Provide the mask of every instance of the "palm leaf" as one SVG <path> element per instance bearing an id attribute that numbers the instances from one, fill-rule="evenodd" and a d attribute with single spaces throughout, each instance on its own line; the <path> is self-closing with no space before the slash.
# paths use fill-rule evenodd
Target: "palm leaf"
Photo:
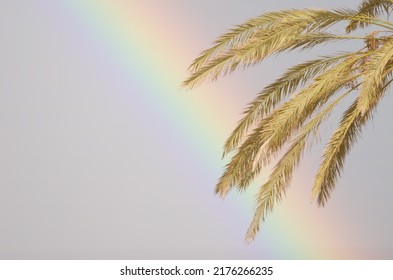
<path id="1" fill-rule="evenodd" d="M 356 16 L 365 16 L 370 18 L 374 18 L 383 13 L 390 14 L 391 9 L 393 5 L 393 1 L 391 0 L 364 0 L 360 5 L 356 13 Z M 363 28 L 370 24 L 366 22 L 358 19 L 354 19 L 349 22 L 349 23 L 346 28 L 346 32 L 351 32 L 355 30 L 360 27 L 361 28 Z"/>
<path id="2" fill-rule="evenodd" d="M 377 102 L 378 98 L 379 91 L 382 85 L 381 84 L 386 74 L 386 67 L 392 59 L 393 55 L 393 40 L 391 39 L 384 43 L 380 49 L 373 55 L 369 57 L 363 68 L 365 72 L 363 76 L 365 81 L 359 94 L 358 104 L 358 108 L 362 115 L 366 114 L 370 107 L 373 107 L 374 102 Z"/>
<path id="3" fill-rule="evenodd" d="M 324 205 L 329 197 L 341 172 L 346 156 L 360 134 L 363 126 L 369 120 L 393 79 L 393 40 L 391 36 L 393 29 L 393 23 L 378 17 L 384 14 L 389 15 L 393 7 L 393 0 L 363 0 L 357 10 L 337 9 L 332 11 L 313 9 L 290 10 L 267 13 L 247 21 L 218 38 L 214 45 L 196 58 L 189 68 L 190 75 L 183 83 L 183 87 L 192 88 L 207 80 L 214 80 L 239 68 L 252 66 L 263 61 L 266 57 L 286 51 L 311 49 L 316 46 L 337 41 L 360 39 L 364 41 L 364 47 L 357 51 L 344 53 L 334 56 L 324 56 L 289 68 L 283 75 L 262 90 L 244 111 L 243 116 L 225 143 L 223 155 L 234 152 L 216 186 L 216 192 L 223 197 L 235 186 L 240 191 L 245 190 L 252 180 L 283 151 L 285 147 L 289 147 L 279 159 L 266 182 L 262 186 L 258 193 L 255 214 L 246 235 L 246 241 L 253 240 L 267 214 L 284 196 L 293 174 L 307 146 L 311 146 L 319 128 L 337 104 L 351 92 L 356 90 L 357 94 L 355 100 L 344 113 L 338 126 L 327 143 L 321 164 L 315 177 L 312 193 L 312 197 L 317 199 L 319 205 Z M 348 33 L 371 25 L 384 28 L 374 31 L 365 36 L 352 36 L 329 33 L 339 22 L 344 22 Z"/>
<path id="4" fill-rule="evenodd" d="M 390 75 L 386 75 L 383 87 L 379 87 L 379 90 L 374 102 L 367 109 L 367 111 L 363 112 L 359 109 L 359 96 L 343 115 L 342 119 L 339 126 L 333 134 L 329 141 L 323 156 L 323 160 L 316 175 L 312 192 L 312 200 L 317 199 L 318 205 L 324 206 L 330 195 L 334 187 L 343 167 L 344 161 L 350 149 L 360 135 L 362 128 L 371 117 L 373 112 L 384 95 L 387 88 L 393 80 L 386 81 L 391 75 L 390 71 Z"/>
<path id="5" fill-rule="evenodd" d="M 321 21 L 321 27 L 327 27 L 330 23 L 333 12 L 322 10 L 313 10 L 309 9 L 299 10 L 293 9 L 295 10 L 290 10 L 270 12 L 248 20 L 242 24 L 236 26 L 226 33 L 220 36 L 214 43 L 212 47 L 202 52 L 200 56 L 197 57 L 189 67 L 189 71 L 193 73 L 199 70 L 203 67 L 207 65 L 209 61 L 218 57 L 230 50 L 239 48 L 255 36 L 254 35 L 260 30 L 275 29 L 281 27 L 282 23 L 297 23 L 300 21 L 308 20 L 312 19 Z M 316 29 L 319 27 L 316 23 L 314 28 Z M 326 21 L 324 23 L 322 19 Z"/>
<path id="6" fill-rule="evenodd" d="M 329 69 L 317 77 L 313 83 L 303 89 L 271 114 L 262 120 L 260 124 L 241 146 L 226 168 L 216 187 L 216 192 L 223 196 L 234 186 L 238 185 L 239 190 L 243 190 L 248 184 L 259 172 L 262 165 L 269 163 L 271 158 L 277 153 L 298 127 L 312 115 L 316 108 L 326 103 L 331 96 L 341 88 L 356 79 L 356 76 L 349 76 L 353 66 L 367 54 L 362 54 L 357 56 L 352 56 Z M 343 80 L 336 77 L 345 77 Z"/>
<path id="7" fill-rule="evenodd" d="M 193 63 L 190 67 L 191 75 L 183 83 L 183 87 L 192 88 L 200 84 L 207 79 L 216 80 L 220 74 L 224 75 L 233 72 L 240 64 L 245 67 L 252 65 L 261 61 L 272 54 L 296 48 L 300 40 L 304 40 L 298 47 L 307 45 L 306 41 L 316 41 L 315 43 L 309 42 L 308 47 L 314 46 L 319 41 L 333 40 L 333 38 L 328 36 L 318 36 L 312 37 L 311 33 L 320 31 L 342 20 L 350 19 L 353 15 L 353 11 L 347 10 L 338 10 L 334 11 L 305 9 L 303 10 L 294 10 L 269 13 L 260 17 L 259 21 L 254 18 L 254 22 L 259 22 L 258 30 L 253 29 L 252 33 L 247 27 L 250 28 L 249 22 L 228 33 L 218 40 L 219 43 L 207 50 L 198 58 Z M 334 40 L 345 39 L 350 39 L 343 36 L 335 36 Z"/>
<path id="8" fill-rule="evenodd" d="M 288 150 L 276 165 L 268 180 L 260 189 L 257 195 L 257 205 L 253 219 L 247 231 L 245 240 L 249 242 L 255 239 L 256 234 L 259 230 L 261 221 L 264 221 L 266 216 L 274 207 L 275 203 L 280 202 L 285 193 L 286 188 L 289 186 L 294 170 L 298 164 L 304 151 L 308 139 L 311 134 L 316 134 L 321 124 L 330 114 L 334 107 L 352 92 L 355 88 L 347 91 L 328 105 L 325 109 L 321 111 L 306 124 L 302 128 L 298 135 L 292 142 L 292 144 Z"/>
<path id="9" fill-rule="evenodd" d="M 225 143 L 223 156 L 237 148 L 240 142 L 241 142 L 251 126 L 259 122 L 264 117 L 270 113 L 272 109 L 280 103 L 289 95 L 295 92 L 298 87 L 303 85 L 317 75 L 324 71 L 329 67 L 353 55 L 353 53 L 346 53 L 341 55 L 324 57 L 306 62 L 295 66 L 287 70 L 286 73 L 270 85 L 266 86 L 249 105 L 244 112 L 244 116 L 240 121 Z"/>
<path id="10" fill-rule="evenodd" d="M 317 77 L 315 81 L 295 95 L 291 99 L 275 110 L 272 114 L 261 121 L 260 128 L 257 132 L 250 136 L 253 151 L 253 155 L 257 155 L 260 157 L 252 157 L 248 160 L 254 161 L 254 169 L 248 169 L 243 178 L 238 184 L 240 188 L 245 187 L 259 172 L 262 166 L 268 163 L 274 157 L 297 130 L 314 112 L 318 108 L 322 106 L 338 91 L 350 83 L 354 82 L 358 76 L 349 74 L 353 71 L 353 66 L 367 54 L 363 54 L 356 56 L 352 56 L 341 63 L 333 67 Z M 346 77 L 340 79 L 336 77 Z M 264 148 L 260 148 L 261 144 Z M 266 138 L 269 141 L 265 142 Z"/>

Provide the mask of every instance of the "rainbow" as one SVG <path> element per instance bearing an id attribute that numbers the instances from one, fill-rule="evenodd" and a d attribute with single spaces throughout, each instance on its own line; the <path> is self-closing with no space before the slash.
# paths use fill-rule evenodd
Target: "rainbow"
<path id="1" fill-rule="evenodd" d="M 179 86 L 187 74 L 186 67 L 202 48 L 207 46 L 196 42 L 202 39 L 203 30 L 184 16 L 167 13 L 169 9 L 164 11 L 159 8 L 150 6 L 153 1 L 62 1 L 56 4 L 58 8 L 72 15 L 76 23 L 104 46 L 106 55 L 120 62 L 122 69 L 111 69 L 107 70 L 109 80 L 111 71 L 119 75 L 130 76 L 141 94 L 138 98 L 157 112 L 166 116 L 171 120 L 172 127 L 168 128 L 169 133 L 180 133 L 188 139 L 191 152 L 199 154 L 203 165 L 218 177 L 225 163 L 220 158 L 222 144 L 241 112 L 239 105 L 245 102 L 234 94 L 241 89 L 242 85 L 227 87 L 221 83 L 195 90 L 191 93 L 184 93 Z M 312 173 L 304 175 L 309 179 L 296 177 L 286 199 L 269 217 L 255 243 L 244 247 L 249 254 L 247 258 L 262 259 L 325 259 L 368 258 L 360 252 L 350 251 L 351 244 L 356 244 L 357 235 L 340 216 L 340 210 L 329 206 L 323 210 L 309 203 Z M 225 203 L 236 205 L 231 214 L 239 220 L 239 227 L 243 227 L 244 233 L 252 215 L 253 195 L 251 191 L 241 195 L 231 194 Z M 218 89 L 226 92 L 227 99 L 223 101 L 221 96 L 213 93 Z M 242 236 L 235 236 L 233 242 L 243 243 Z M 119 103 L 127 102 L 128 96 L 124 97 Z M 241 205 L 241 211 L 237 210 L 237 205 Z M 268 174 L 262 174 L 263 179 Z"/>

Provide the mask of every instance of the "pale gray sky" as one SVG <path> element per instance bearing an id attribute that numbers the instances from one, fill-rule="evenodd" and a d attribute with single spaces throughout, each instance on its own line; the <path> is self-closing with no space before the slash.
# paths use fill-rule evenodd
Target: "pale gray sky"
<path id="1" fill-rule="evenodd" d="M 88 12 L 88 1 L 74 1 L 70 6 L 64 1 L 20 1 L 2 0 L 0 6 L 0 171 L 0 259 L 193 259 L 324 258 L 393 258 L 393 224 L 390 219 L 392 190 L 392 131 L 390 125 L 393 118 L 391 97 L 387 95 L 377 114 L 348 158 L 343 176 L 325 210 L 308 205 L 314 167 L 319 162 L 320 150 L 316 149 L 305 160 L 283 205 L 272 215 L 255 243 L 246 247 L 242 239 L 251 218 L 253 204 L 249 204 L 252 193 L 245 196 L 233 194 L 224 203 L 214 196 L 213 189 L 224 165 L 220 158 L 222 144 L 248 101 L 265 85 L 287 66 L 309 56 L 300 54 L 269 60 L 265 64 L 194 91 L 188 102 L 183 91 L 167 93 L 178 95 L 190 110 L 195 110 L 195 102 L 205 102 L 207 108 L 211 102 L 226 102 L 234 107 L 229 115 L 217 115 L 218 122 L 223 124 L 222 131 L 203 135 L 191 140 L 186 131 L 177 130 L 172 120 L 144 98 L 153 91 L 148 83 L 124 70 L 125 66 L 112 54 L 118 50 L 100 37 L 100 25 L 95 25 L 94 11 Z M 168 45 L 182 52 L 172 60 L 185 70 L 197 53 L 209 46 L 214 38 L 232 26 L 260 13 L 278 9 L 312 7 L 351 7 L 360 1 L 234 1 L 132 0 L 130 6 L 152 8 L 152 14 L 140 15 L 145 19 L 151 17 L 150 26 L 140 26 L 140 34 L 146 33 L 146 37 L 157 35 L 161 41 L 155 48 Z M 177 88 L 186 71 L 175 73 L 172 87 Z M 179 115 L 186 124 L 191 122 L 191 116 Z M 315 229 L 327 234 L 323 237 L 313 236 Z M 321 227 L 321 219 L 326 219 L 326 228 Z M 207 96 L 206 91 L 215 91 L 214 96 Z M 304 215 L 315 210 L 315 216 Z M 231 87 L 233 92 L 220 92 Z M 291 211 L 299 216 L 289 217 Z M 168 63 L 167 72 L 173 71 Z"/>

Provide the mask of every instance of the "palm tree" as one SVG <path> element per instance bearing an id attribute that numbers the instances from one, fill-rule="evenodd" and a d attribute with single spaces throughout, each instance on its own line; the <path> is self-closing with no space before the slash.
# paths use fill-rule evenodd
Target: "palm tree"
<path id="1" fill-rule="evenodd" d="M 245 238 L 248 242 L 253 240 L 266 216 L 282 198 L 290 184 L 291 178 L 305 150 L 318 136 L 318 131 L 322 123 L 326 121 L 335 107 L 346 98 L 351 100 L 351 104 L 345 111 L 337 127 L 326 144 L 321 163 L 314 179 L 311 199 L 316 200 L 319 206 L 324 206 L 334 188 L 342 170 L 346 156 L 393 80 L 393 23 L 386 19 L 393 7 L 393 0 L 363 0 L 356 10 L 348 9 L 325 10 L 321 9 L 296 9 L 264 13 L 235 27 L 217 39 L 212 47 L 202 52 L 189 67 L 190 75 L 183 83 L 183 87 L 191 89 L 208 80 L 215 80 L 221 75 L 229 74 L 240 67 L 254 66 L 270 55 L 288 51 L 310 49 L 318 45 L 346 40 L 359 40 L 359 49 L 332 55 L 325 55 L 289 68 L 283 75 L 260 91 L 244 112 L 243 117 L 225 143 L 223 155 L 234 152 L 232 157 L 216 186 L 216 193 L 223 197 L 233 188 L 243 191 L 260 172 L 262 168 L 271 163 L 273 159 L 278 160 L 268 179 L 260 188 L 258 192 L 254 217 L 249 227 Z M 365 35 L 359 35 L 361 29 L 366 30 Z M 344 32 L 336 32 L 337 28 L 342 28 Z"/>

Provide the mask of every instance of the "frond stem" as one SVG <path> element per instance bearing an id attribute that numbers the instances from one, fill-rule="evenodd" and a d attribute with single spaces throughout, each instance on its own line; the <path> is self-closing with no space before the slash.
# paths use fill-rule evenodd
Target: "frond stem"
<path id="1" fill-rule="evenodd" d="M 393 31 L 393 23 L 377 18 L 373 18 L 365 16 L 355 16 L 354 20 L 355 19 L 360 20 L 366 20 L 375 25 L 386 28 Z"/>

